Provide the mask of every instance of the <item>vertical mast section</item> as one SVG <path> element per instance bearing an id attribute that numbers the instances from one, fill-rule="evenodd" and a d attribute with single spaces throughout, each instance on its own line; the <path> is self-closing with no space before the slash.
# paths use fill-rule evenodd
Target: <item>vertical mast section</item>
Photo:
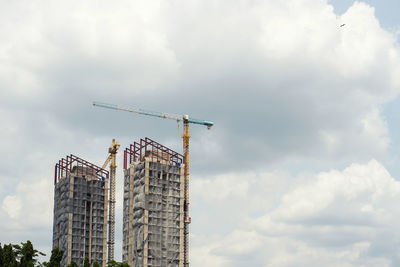
<path id="1" fill-rule="evenodd" d="M 184 121 L 183 119 L 184 128 L 183 137 L 182 135 L 183 141 L 183 145 L 184 167 L 184 264 L 183 262 L 184 267 L 189 267 L 189 226 L 191 219 L 189 216 L 189 141 L 190 137 L 189 132 L 189 126 L 188 115 L 184 115 Z"/>
<path id="2" fill-rule="evenodd" d="M 106 161 L 103 165 L 103 170 L 111 160 L 110 169 L 110 187 L 109 208 L 109 216 L 108 227 L 109 225 L 108 234 L 108 261 L 114 260 L 114 255 L 115 233 L 115 214 L 116 192 L 116 155 L 119 148 L 120 144 L 113 139 L 112 142 L 112 146 L 108 149 L 109 155 Z"/>
<path id="3" fill-rule="evenodd" d="M 110 168 L 111 179 L 110 180 L 110 202 L 109 208 L 110 206 L 109 219 L 109 226 L 108 257 L 108 261 L 114 260 L 114 256 L 115 234 L 115 214 L 116 192 L 116 165 L 115 154 L 114 154 L 111 161 Z"/>

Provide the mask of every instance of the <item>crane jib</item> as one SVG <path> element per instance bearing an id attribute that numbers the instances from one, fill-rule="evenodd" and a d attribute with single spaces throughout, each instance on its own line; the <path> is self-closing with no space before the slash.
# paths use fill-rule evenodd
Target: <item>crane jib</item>
<path id="1" fill-rule="evenodd" d="M 193 119 L 189 119 L 188 122 L 191 123 L 203 125 L 210 127 L 213 126 L 214 123 L 210 121 L 200 120 Z"/>
<path id="2" fill-rule="evenodd" d="M 112 109 L 118 109 L 118 106 L 114 104 L 112 104 L 101 102 L 93 101 L 93 105 L 96 106 L 107 108 Z"/>
<path id="3" fill-rule="evenodd" d="M 185 121 L 185 120 L 184 116 L 180 115 L 161 112 L 142 109 L 132 108 L 124 108 L 114 104 L 111 104 L 102 102 L 94 101 L 93 104 L 95 106 L 111 109 L 124 111 L 131 112 L 138 114 L 145 115 L 162 118 L 166 119 L 170 119 L 180 121 Z M 194 119 L 193 118 L 189 118 L 186 120 L 190 123 L 207 126 L 208 128 L 213 127 L 214 123 L 210 121 Z"/>
<path id="4" fill-rule="evenodd" d="M 178 121 L 182 120 L 182 116 L 174 114 L 165 113 L 163 112 L 153 111 L 141 109 L 139 109 L 139 113 L 144 115 L 148 115 L 156 117 L 164 118 L 165 119 L 169 119 L 178 120 Z"/>

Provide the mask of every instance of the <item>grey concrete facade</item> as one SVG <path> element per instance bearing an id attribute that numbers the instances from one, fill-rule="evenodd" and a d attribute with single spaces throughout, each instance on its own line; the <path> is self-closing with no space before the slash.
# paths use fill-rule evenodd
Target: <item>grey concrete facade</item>
<path id="1" fill-rule="evenodd" d="M 183 164 L 179 166 L 174 166 L 169 163 L 168 156 L 165 154 L 165 160 L 155 160 L 149 153 L 139 162 L 134 162 L 125 170 L 124 177 L 123 229 L 123 262 L 127 262 L 132 267 L 178 267 L 183 266 L 183 234 L 184 220 L 183 216 L 184 200 L 184 173 Z"/>
<path id="2" fill-rule="evenodd" d="M 58 247 L 64 251 L 61 266 L 65 266 L 73 261 L 79 266 L 83 265 L 84 258 L 88 258 L 91 263 L 97 261 L 102 266 L 106 266 L 107 242 L 107 228 L 108 196 L 107 179 L 102 180 L 90 175 L 90 170 L 86 170 L 78 172 L 74 169 L 64 177 L 61 177 L 54 187 L 54 208 L 53 231 L 53 248 Z M 78 167 L 81 168 L 89 168 L 87 167 Z M 85 175 L 80 174 L 85 173 Z"/>

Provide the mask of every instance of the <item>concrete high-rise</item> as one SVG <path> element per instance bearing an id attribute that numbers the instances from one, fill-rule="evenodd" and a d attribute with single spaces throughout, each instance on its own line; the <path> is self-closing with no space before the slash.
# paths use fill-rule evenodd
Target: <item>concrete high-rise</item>
<path id="1" fill-rule="evenodd" d="M 55 172 L 53 236 L 53 248 L 58 247 L 65 251 L 60 266 L 65 266 L 73 261 L 82 267 L 84 259 L 88 258 L 91 263 L 96 261 L 102 266 L 106 266 L 107 240 L 108 189 L 107 186 L 109 172 L 76 156 L 70 155 L 56 163 Z"/>
<path id="2" fill-rule="evenodd" d="M 123 251 L 122 260 L 133 267 L 145 267 L 149 266 L 176 267 L 183 266 L 184 216 L 184 175 L 183 156 L 176 152 L 148 138 L 145 138 L 125 149 L 124 156 L 124 192 L 123 215 Z"/>

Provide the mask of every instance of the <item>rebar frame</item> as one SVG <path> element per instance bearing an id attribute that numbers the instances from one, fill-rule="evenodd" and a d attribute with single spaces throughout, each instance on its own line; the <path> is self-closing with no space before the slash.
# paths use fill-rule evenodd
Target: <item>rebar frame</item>
<path id="1" fill-rule="evenodd" d="M 104 178 L 109 178 L 109 172 L 104 169 L 72 154 L 63 158 L 55 165 L 55 169 L 54 184 L 58 183 L 61 179 L 66 177 L 72 172 L 73 172 L 80 176 L 89 175 L 95 176 L 97 179 L 101 180 Z M 85 168 L 78 168 L 80 167 L 87 167 Z"/>
<path id="2" fill-rule="evenodd" d="M 165 160 L 159 152 L 166 153 L 169 157 L 169 161 L 170 165 L 176 166 L 180 166 L 184 161 L 183 155 L 170 149 L 151 139 L 147 137 L 144 139 L 140 139 L 139 143 L 135 142 L 128 147 L 124 151 L 124 169 L 127 169 L 131 163 L 143 160 L 145 156 L 149 156 L 146 152 L 150 151 L 152 152 L 150 156 L 152 160 L 160 161 Z"/>

